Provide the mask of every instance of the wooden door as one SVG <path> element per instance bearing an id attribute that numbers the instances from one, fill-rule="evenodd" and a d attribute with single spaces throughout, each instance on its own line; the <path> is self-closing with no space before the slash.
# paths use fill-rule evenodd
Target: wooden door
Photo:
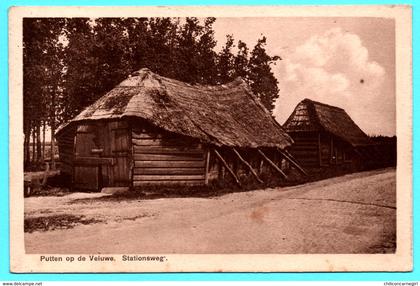
<path id="1" fill-rule="evenodd" d="M 119 121 L 111 123 L 110 142 L 111 152 L 114 163 L 111 168 L 112 174 L 112 186 L 130 186 L 131 182 L 131 139 L 129 130 L 128 125 L 124 122 Z"/>
<path id="2" fill-rule="evenodd" d="M 99 143 L 96 137 L 95 131 L 95 127 L 92 125 L 80 125 L 77 129 L 75 142 L 74 173 L 73 181 L 75 189 L 92 190 L 98 190 L 100 186 L 99 181 L 99 176 L 100 166 L 97 162 L 98 154 L 92 153 L 92 150 L 96 150 L 100 148 Z"/>

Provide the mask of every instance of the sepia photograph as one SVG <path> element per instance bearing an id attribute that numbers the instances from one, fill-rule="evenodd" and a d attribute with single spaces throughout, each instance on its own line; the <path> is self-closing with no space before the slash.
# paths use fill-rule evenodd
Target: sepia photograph
<path id="1" fill-rule="evenodd" d="M 222 8 L 161 8 L 117 10 L 96 8 L 39 8 L 17 7 L 9 13 L 11 45 L 11 88 L 9 96 L 14 114 L 11 118 L 11 174 L 11 270 L 19 272 L 78 272 L 289 271 L 407 271 L 411 269 L 411 63 L 407 61 L 411 53 L 411 11 L 409 7 L 370 6 L 364 12 L 347 7 L 290 7 Z"/>

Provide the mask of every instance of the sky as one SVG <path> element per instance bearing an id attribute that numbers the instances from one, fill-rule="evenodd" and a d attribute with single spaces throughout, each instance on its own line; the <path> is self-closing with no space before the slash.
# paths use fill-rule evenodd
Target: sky
<path id="1" fill-rule="evenodd" d="M 217 18 L 214 27 L 218 50 L 223 46 L 226 40 L 226 34 L 232 34 L 236 40 L 240 40 L 246 43 L 251 50 L 262 35 L 267 37 L 267 54 L 279 56 L 283 59 L 272 66 L 272 70 L 279 83 L 280 94 L 275 104 L 274 115 L 278 122 L 283 124 L 298 103 L 306 97 L 318 101 L 343 108 L 365 133 L 372 135 L 382 135 L 391 136 L 396 134 L 395 75 L 395 47 L 394 20 L 383 18 L 320 18 L 316 17 L 308 18 L 279 17 L 275 18 Z"/>

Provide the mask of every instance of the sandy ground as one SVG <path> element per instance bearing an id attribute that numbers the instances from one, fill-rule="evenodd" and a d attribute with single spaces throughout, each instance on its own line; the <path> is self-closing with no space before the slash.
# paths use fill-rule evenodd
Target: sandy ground
<path id="1" fill-rule="evenodd" d="M 62 229 L 25 233 L 26 253 L 55 253 L 59 254 L 94 253 L 223 253 L 377 253 L 395 252 L 396 213 L 395 172 L 394 168 L 376 171 L 358 173 L 293 187 L 260 190 L 241 193 L 234 193 L 212 198 L 166 198 L 150 200 L 126 199 L 117 201 L 103 199 L 103 194 L 75 193 L 61 197 L 35 197 L 25 198 L 25 219 L 64 214 L 80 215 L 103 222 L 84 225 L 77 225 L 71 229 Z"/>

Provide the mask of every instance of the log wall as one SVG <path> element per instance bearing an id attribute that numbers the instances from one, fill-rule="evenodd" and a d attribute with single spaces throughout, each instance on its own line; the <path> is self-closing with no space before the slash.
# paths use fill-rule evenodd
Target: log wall
<path id="1" fill-rule="evenodd" d="M 318 133 L 306 133 L 302 132 L 300 133 L 296 133 L 290 134 L 295 142 L 290 148 L 290 151 L 294 158 L 300 163 L 302 167 L 320 167 L 319 152 L 319 138 Z"/>
<path id="2" fill-rule="evenodd" d="M 172 185 L 176 184 L 189 185 L 201 185 L 205 183 L 205 173 L 206 153 L 200 144 L 185 137 L 177 136 L 170 134 L 164 134 L 155 130 L 148 130 L 137 127 L 132 127 L 132 141 L 134 168 L 133 169 L 133 187 L 139 187 L 149 185 Z"/>
<path id="3" fill-rule="evenodd" d="M 351 147 L 337 137 L 325 132 L 301 132 L 297 133 L 290 133 L 295 143 L 291 146 L 290 151 L 295 158 L 302 166 L 307 168 L 326 167 L 334 165 L 351 164 L 353 155 L 352 157 Z"/>
<path id="4" fill-rule="evenodd" d="M 331 152 L 333 151 L 331 147 L 331 137 L 324 134 L 320 134 L 320 152 L 321 166 L 327 166 L 331 164 L 332 160 L 332 154 Z"/>

